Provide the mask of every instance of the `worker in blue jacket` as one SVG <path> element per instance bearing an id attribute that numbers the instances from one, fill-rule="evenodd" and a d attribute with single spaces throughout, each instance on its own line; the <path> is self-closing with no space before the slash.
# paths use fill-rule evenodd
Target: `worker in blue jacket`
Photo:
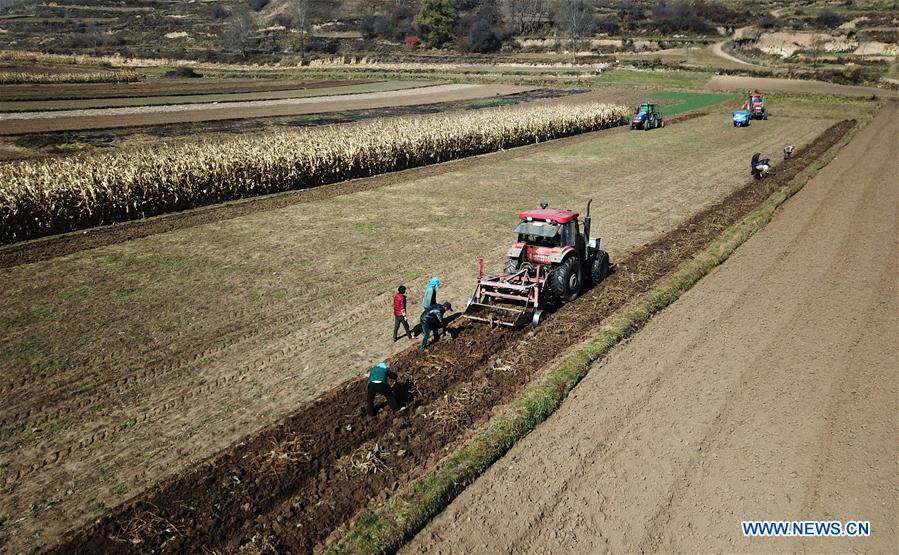
<path id="1" fill-rule="evenodd" d="M 399 410 L 399 404 L 393 391 L 389 383 L 389 379 L 397 379 L 397 374 L 389 370 L 388 362 L 381 362 L 370 370 L 368 378 L 367 391 L 367 412 L 368 416 L 375 416 L 374 400 L 376 395 L 382 395 L 386 398 L 389 405 L 394 411 Z"/>
<path id="2" fill-rule="evenodd" d="M 435 304 L 423 312 L 420 318 L 420 322 L 422 329 L 422 341 L 420 345 L 420 351 L 424 350 L 428 347 L 429 341 L 429 335 L 432 330 L 435 342 L 439 340 L 439 329 L 444 326 L 444 317 L 446 312 L 452 310 L 452 305 L 448 302 L 441 304 Z"/>
<path id="3" fill-rule="evenodd" d="M 425 291 L 422 304 L 424 310 L 428 310 L 432 306 L 437 304 L 437 290 L 439 286 L 439 278 L 435 276 L 430 281 Z"/>

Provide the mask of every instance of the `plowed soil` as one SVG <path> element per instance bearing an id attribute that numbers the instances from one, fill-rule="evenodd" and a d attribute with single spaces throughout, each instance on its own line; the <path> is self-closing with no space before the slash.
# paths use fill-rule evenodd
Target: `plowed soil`
<path id="1" fill-rule="evenodd" d="M 392 92 L 359 94 L 299 99 L 246 102 L 233 102 L 226 105 L 199 105 L 163 106 L 140 108 L 118 108 L 103 110 L 81 110 L 82 115 L 70 115 L 66 113 L 46 112 L 47 116 L 34 119 L 7 119 L 0 128 L 0 135 L 11 135 L 89 129 L 104 129 L 174 124 L 189 122 L 214 121 L 284 116 L 447 102 L 498 96 L 523 92 L 535 88 L 509 85 L 438 85 L 438 86 Z"/>
<path id="2" fill-rule="evenodd" d="M 189 472 L 166 481 L 102 517 L 97 522 L 71 534 L 54 552 L 129 552 L 136 548 L 165 552 L 197 552 L 203 549 L 235 549 L 255 538 L 296 553 L 320 549 L 336 527 L 347 522 L 370 503 L 386 498 L 397 486 L 433 464 L 474 427 L 488 419 L 495 408 L 511 398 L 558 354 L 579 342 L 607 316 L 644 291 L 707 244 L 839 140 L 855 122 L 840 122 L 779 166 L 772 179 L 750 183 L 619 262 L 615 274 L 533 330 L 501 331 L 457 321 L 452 327 L 452 340 L 442 340 L 424 355 L 410 348 L 389 360 L 399 375 L 407 409 L 396 415 L 383 408 L 374 420 L 364 416 L 364 381 L 354 379 L 320 397 L 281 423 L 231 448 Z"/>
<path id="3" fill-rule="evenodd" d="M 873 96 L 899 98 L 899 91 L 872 87 L 842 85 L 820 81 L 792 79 L 750 77 L 731 75 L 716 75 L 710 79 L 706 85 L 708 89 L 743 91 L 754 89 L 765 91 L 777 91 L 801 93 Z"/>
<path id="4" fill-rule="evenodd" d="M 275 91 L 332 87 L 366 83 L 371 80 L 347 80 L 303 82 L 265 79 L 251 80 L 188 79 L 186 80 L 164 80 L 123 84 L 87 83 L 0 85 L 0 96 L 4 101 L 120 98 L 180 95 L 232 94 L 265 91 Z"/>
<path id="5" fill-rule="evenodd" d="M 587 553 L 610 552 L 633 553 L 895 553 L 897 544 L 897 330 L 899 314 L 896 273 L 899 256 L 897 237 L 899 110 L 895 104 L 885 109 L 761 231 L 726 261 L 593 370 L 572 392 L 559 411 L 515 447 L 463 493 L 407 546 L 406 553 Z M 744 538 L 741 531 L 742 519 L 870 521 L 870 537 L 808 538 Z"/>

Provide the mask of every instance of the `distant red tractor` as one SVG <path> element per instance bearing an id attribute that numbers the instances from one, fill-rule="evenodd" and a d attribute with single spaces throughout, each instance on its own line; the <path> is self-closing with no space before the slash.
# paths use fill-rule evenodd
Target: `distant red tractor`
<path id="1" fill-rule="evenodd" d="M 484 274 L 482 260 L 476 290 L 469 300 L 464 314 L 468 319 L 518 328 L 531 324 L 538 324 L 546 310 L 575 300 L 585 288 L 587 281 L 596 285 L 611 273 L 609 254 L 600 248 L 600 238 L 590 237 L 591 219 L 589 213 L 592 200 L 587 203 L 587 211 L 582 226 L 575 211 L 548 209 L 545 203 L 537 210 L 521 212 L 516 230 L 518 240 L 508 251 L 504 274 Z"/>
<path id="2" fill-rule="evenodd" d="M 754 92 L 749 95 L 748 99 L 744 102 L 743 109 L 749 112 L 751 119 L 757 119 L 768 120 L 768 112 L 765 101 L 764 96 L 757 92 Z"/>

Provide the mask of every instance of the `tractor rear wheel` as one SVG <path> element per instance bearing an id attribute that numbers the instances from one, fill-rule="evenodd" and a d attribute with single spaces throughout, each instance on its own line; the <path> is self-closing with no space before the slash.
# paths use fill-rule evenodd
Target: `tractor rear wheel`
<path id="1" fill-rule="evenodd" d="M 550 277 L 550 287 L 554 298 L 562 303 L 572 302 L 579 296 L 581 288 L 580 271 L 580 260 L 575 256 L 571 256 L 554 269 Z"/>
<path id="2" fill-rule="evenodd" d="M 520 262 L 517 258 L 508 258 L 504 270 L 505 274 L 513 274 L 519 272 Z"/>
<path id="3" fill-rule="evenodd" d="M 609 256 L 607 252 L 600 250 L 593 262 L 591 269 L 591 279 L 594 284 L 598 284 L 610 274 L 610 269 L 611 269 Z"/>

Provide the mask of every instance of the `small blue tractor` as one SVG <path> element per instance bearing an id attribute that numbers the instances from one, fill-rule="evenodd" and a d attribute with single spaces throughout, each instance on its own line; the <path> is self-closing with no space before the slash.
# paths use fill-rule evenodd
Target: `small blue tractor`
<path id="1" fill-rule="evenodd" d="M 662 114 L 656 108 L 655 103 L 642 103 L 638 106 L 635 106 L 633 115 L 630 126 L 632 130 L 640 129 L 647 130 L 664 127 L 664 120 Z"/>
<path id="2" fill-rule="evenodd" d="M 738 110 L 733 112 L 733 127 L 744 127 L 750 125 L 751 113 L 747 110 Z"/>

